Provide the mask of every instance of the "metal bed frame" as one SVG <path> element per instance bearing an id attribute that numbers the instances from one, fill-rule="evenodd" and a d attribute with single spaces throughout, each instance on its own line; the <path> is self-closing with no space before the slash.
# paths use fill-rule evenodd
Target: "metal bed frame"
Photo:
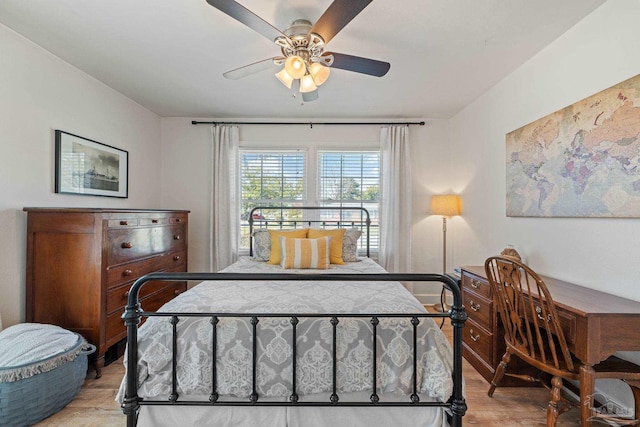
<path id="1" fill-rule="evenodd" d="M 329 227 L 334 228 L 349 226 L 366 230 L 365 234 L 365 240 L 366 256 L 370 258 L 370 239 L 371 219 L 369 211 L 365 208 L 361 207 L 331 207 L 311 206 L 289 207 L 257 206 L 250 211 L 248 219 L 250 229 L 249 238 L 249 246 L 250 256 L 253 256 L 253 239 L 254 223 L 258 223 L 263 228 L 268 229 L 270 225 L 282 229 L 294 229 L 301 225 L 305 225 L 309 227 L 316 226 L 323 228 Z M 313 211 L 326 210 L 343 212 L 350 211 L 359 212 L 362 219 L 358 220 L 318 220 L 314 219 L 290 220 L 283 220 L 283 211 L 296 211 L 294 210 L 309 211 Z M 254 219 L 254 213 L 263 211 L 264 210 L 277 210 L 281 211 L 281 219 L 276 219 L 272 220 L 268 219 Z"/>
<path id="2" fill-rule="evenodd" d="M 462 332 L 467 316 L 464 308 L 458 279 L 450 275 L 409 273 L 395 274 L 304 274 L 209 273 L 159 272 L 145 275 L 134 282 L 129 292 L 127 305 L 123 317 L 127 331 L 127 356 L 126 391 L 122 409 L 127 418 L 127 427 L 136 426 L 140 407 L 144 405 L 236 406 L 254 406 L 375 407 L 443 407 L 449 409 L 449 421 L 452 427 L 460 427 L 467 408 L 462 389 Z M 287 281 L 406 281 L 441 282 L 453 295 L 453 305 L 448 313 L 369 313 L 363 314 L 337 313 L 217 313 L 169 312 L 143 312 L 139 302 L 139 293 L 145 283 L 158 280 L 167 281 L 239 280 L 248 281 L 282 280 Z M 377 381 L 377 346 L 372 347 L 373 374 L 369 401 L 341 401 L 337 389 L 337 351 L 336 346 L 337 326 L 341 318 L 369 318 L 372 325 L 372 337 L 374 344 L 377 339 L 377 326 L 381 318 L 407 318 L 413 327 L 413 392 L 402 402 L 381 401 L 376 389 Z M 248 318 L 252 327 L 252 393 L 247 401 L 220 399 L 217 389 L 217 367 L 216 358 L 212 356 L 212 389 L 208 401 L 194 400 L 182 400 L 177 391 L 177 326 L 181 318 L 207 318 L 213 331 L 212 338 L 213 355 L 216 355 L 216 330 L 219 319 L 225 317 Z M 450 318 L 453 329 L 453 393 L 447 402 L 422 402 L 418 394 L 417 373 L 417 328 L 423 318 Z M 299 318 L 329 318 L 333 333 L 332 372 L 333 384 L 330 399 L 326 401 L 300 401 L 297 391 L 296 367 L 297 361 L 297 326 Z M 257 326 L 261 318 L 285 317 L 290 319 L 292 343 L 292 388 L 287 402 L 262 401 L 257 391 Z M 138 326 L 143 318 L 162 317 L 169 318 L 173 328 L 172 371 L 171 394 L 164 400 L 144 399 L 138 396 L 137 384 Z M 365 218 L 360 225 L 365 224 L 367 231 L 367 256 L 369 252 L 369 232 L 370 220 L 369 213 L 363 208 L 354 208 L 362 211 Z M 253 211 L 272 207 L 258 207 L 251 211 L 249 223 L 253 229 Z M 327 223 L 331 221 L 300 221 L 308 224 Z M 334 209 L 318 207 L 306 207 L 303 209 Z M 340 223 L 354 225 L 354 221 Z"/>

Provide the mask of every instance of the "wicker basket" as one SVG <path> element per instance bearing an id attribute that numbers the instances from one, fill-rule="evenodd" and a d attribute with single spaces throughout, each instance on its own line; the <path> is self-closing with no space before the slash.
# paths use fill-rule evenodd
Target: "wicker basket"
<path id="1" fill-rule="evenodd" d="M 49 371 L 11 382 L 0 382 L 0 425 L 19 426 L 26 426 L 35 424 L 45 418 L 59 411 L 73 399 L 80 389 L 86 377 L 88 361 L 88 355 L 95 351 L 95 346 L 89 345 L 90 349 L 81 351 L 75 359 Z M 67 351 L 72 353 L 76 352 L 85 344 L 83 338 L 78 335 L 78 344 Z"/>

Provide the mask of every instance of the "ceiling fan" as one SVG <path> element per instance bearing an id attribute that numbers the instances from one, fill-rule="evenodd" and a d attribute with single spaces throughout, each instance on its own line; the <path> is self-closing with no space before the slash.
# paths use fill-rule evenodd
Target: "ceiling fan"
<path id="1" fill-rule="evenodd" d="M 234 0 L 207 0 L 207 3 L 264 36 L 280 47 L 282 56 L 277 56 L 250 64 L 224 73 L 224 77 L 235 80 L 255 73 L 285 65 L 275 76 L 289 89 L 299 90 L 305 102 L 312 101 L 318 98 L 317 87 L 327 80 L 331 67 L 379 77 L 385 76 L 391 65 L 386 62 L 334 52 L 324 52 L 325 45 L 373 0 L 334 0 L 314 25 L 306 19 L 295 20 L 292 25 L 282 32 Z"/>

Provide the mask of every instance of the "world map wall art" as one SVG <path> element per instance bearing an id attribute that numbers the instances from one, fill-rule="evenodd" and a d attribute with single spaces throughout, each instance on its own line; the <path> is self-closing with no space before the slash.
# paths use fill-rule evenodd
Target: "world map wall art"
<path id="1" fill-rule="evenodd" d="M 640 217 L 640 75 L 634 77 L 516 130 L 506 135 L 506 207 L 507 217 Z"/>

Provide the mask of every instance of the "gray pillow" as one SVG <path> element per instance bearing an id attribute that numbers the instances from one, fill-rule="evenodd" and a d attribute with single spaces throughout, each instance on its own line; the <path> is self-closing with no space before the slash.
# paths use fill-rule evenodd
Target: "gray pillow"
<path id="1" fill-rule="evenodd" d="M 270 235 L 267 229 L 258 229 L 253 232 L 253 259 L 257 261 L 269 261 L 271 252 L 271 240 Z"/>
<path id="2" fill-rule="evenodd" d="M 359 229 L 355 228 L 347 229 L 343 237 L 342 258 L 344 262 L 354 262 L 358 261 L 357 253 L 358 245 L 357 247 L 358 240 L 362 233 Z"/>

